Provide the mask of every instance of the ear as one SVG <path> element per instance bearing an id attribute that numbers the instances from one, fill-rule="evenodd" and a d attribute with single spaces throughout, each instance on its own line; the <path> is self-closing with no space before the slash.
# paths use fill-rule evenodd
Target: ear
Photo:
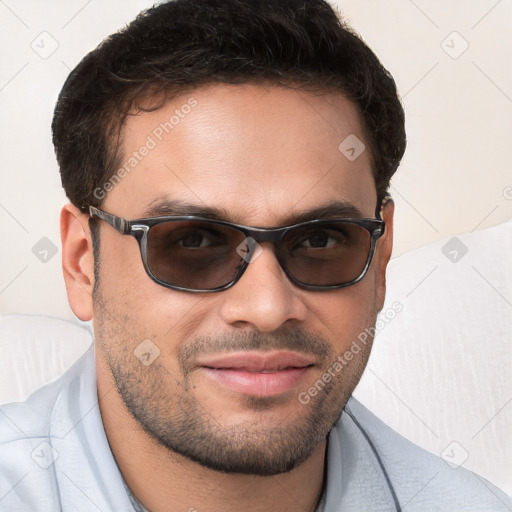
<path id="1" fill-rule="evenodd" d="M 62 247 L 62 262 L 64 278 L 70 307 L 76 316 L 83 321 L 87 321 L 93 318 L 93 305 L 92 294 L 94 283 L 94 264 L 92 244 L 88 223 L 89 217 L 71 204 L 67 204 L 61 209 L 60 224 Z"/>
<path id="2" fill-rule="evenodd" d="M 393 225 L 395 205 L 391 197 L 387 196 L 382 202 L 381 211 L 381 217 L 385 224 L 385 230 L 384 234 L 377 243 L 376 251 L 374 256 L 375 260 L 376 299 L 377 311 L 381 311 L 383 307 L 386 293 L 386 273 L 387 265 L 391 257 L 393 245 Z"/>

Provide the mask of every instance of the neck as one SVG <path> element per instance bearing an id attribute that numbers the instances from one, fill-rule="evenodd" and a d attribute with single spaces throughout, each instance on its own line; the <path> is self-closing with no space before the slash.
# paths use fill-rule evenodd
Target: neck
<path id="1" fill-rule="evenodd" d="M 99 406 L 105 431 L 114 457 L 124 479 L 136 499 L 150 512 L 162 512 L 170 510 L 181 510 L 189 512 L 210 512 L 242 510 L 249 512 L 265 512 L 289 510 L 314 511 L 321 496 L 323 488 L 326 442 L 322 443 L 306 461 L 289 472 L 272 476 L 259 476 L 239 474 L 228 474 L 208 469 L 173 452 L 158 443 L 140 428 L 137 422 L 126 409 L 112 381 L 98 373 L 98 384 Z"/>

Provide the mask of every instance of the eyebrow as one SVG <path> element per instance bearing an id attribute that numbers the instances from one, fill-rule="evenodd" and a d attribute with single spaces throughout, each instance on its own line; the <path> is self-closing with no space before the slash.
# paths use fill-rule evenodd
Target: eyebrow
<path id="1" fill-rule="evenodd" d="M 324 205 L 308 210 L 301 210 L 280 219 L 280 225 L 291 225 L 317 219 L 342 218 L 363 218 L 364 216 L 360 209 L 354 204 L 348 201 L 334 200 Z"/>
<path id="2" fill-rule="evenodd" d="M 210 218 L 216 220 L 227 220 L 230 216 L 227 210 L 220 208 L 183 202 L 178 200 L 159 199 L 154 201 L 144 210 L 143 215 L 146 217 L 173 216 L 196 216 Z"/>
<path id="3" fill-rule="evenodd" d="M 232 213 L 222 208 L 183 202 L 178 200 L 160 199 L 152 202 L 143 212 L 144 217 L 175 216 L 195 216 L 241 224 L 238 218 L 234 217 Z M 276 225 L 281 226 L 292 225 L 317 219 L 342 218 L 363 218 L 364 216 L 361 211 L 356 205 L 349 201 L 341 200 L 333 200 L 324 205 L 319 206 L 308 210 L 299 210 L 285 216 L 280 217 Z"/>

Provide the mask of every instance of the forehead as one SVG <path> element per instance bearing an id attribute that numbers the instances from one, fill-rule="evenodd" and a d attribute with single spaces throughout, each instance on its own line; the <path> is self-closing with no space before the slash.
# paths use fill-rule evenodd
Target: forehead
<path id="1" fill-rule="evenodd" d="M 371 156 L 364 132 L 362 118 L 355 105 L 339 93 L 314 93 L 277 86 L 217 84 L 203 87 L 174 98 L 157 110 L 128 116 L 123 131 L 120 169 L 103 205 L 108 211 L 130 218 L 141 216 L 150 206 L 167 200 L 224 210 L 231 221 L 254 225 L 273 225 L 278 219 L 339 201 L 353 204 L 365 216 L 373 216 L 376 202 L 376 193 L 371 168 Z"/>

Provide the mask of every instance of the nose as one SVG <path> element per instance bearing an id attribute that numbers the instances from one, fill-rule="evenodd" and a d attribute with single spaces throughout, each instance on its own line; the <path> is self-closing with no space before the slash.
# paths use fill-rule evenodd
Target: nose
<path id="1" fill-rule="evenodd" d="M 253 259 L 240 279 L 234 286 L 223 292 L 224 301 L 221 307 L 221 316 L 226 323 L 241 328 L 250 327 L 261 332 L 270 332 L 282 326 L 287 322 L 304 321 L 307 311 L 306 305 L 301 298 L 302 293 L 290 281 L 279 264 L 273 252 L 271 244 L 262 243 L 262 251 L 258 257 Z"/>

